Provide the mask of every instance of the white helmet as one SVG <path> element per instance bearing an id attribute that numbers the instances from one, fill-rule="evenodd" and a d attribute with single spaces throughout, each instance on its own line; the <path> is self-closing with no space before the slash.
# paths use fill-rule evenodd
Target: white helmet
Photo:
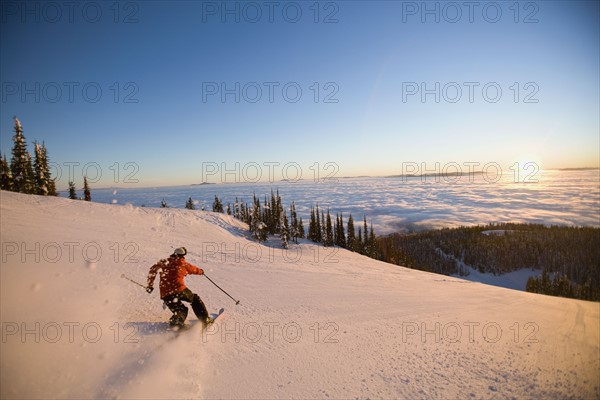
<path id="1" fill-rule="evenodd" d="M 187 251 L 185 247 L 179 247 L 181 248 L 176 248 L 173 253 L 173 256 L 182 257 L 184 257 L 187 253 Z"/>

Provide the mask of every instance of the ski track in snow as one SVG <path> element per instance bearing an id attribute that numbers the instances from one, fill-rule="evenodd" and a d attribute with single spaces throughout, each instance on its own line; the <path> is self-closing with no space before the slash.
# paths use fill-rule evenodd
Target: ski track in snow
<path id="1" fill-rule="evenodd" d="M 1 268 L 1 398 L 429 398 L 444 399 L 599 398 L 599 304 L 520 292 L 389 265 L 342 250 L 325 249 L 303 241 L 284 254 L 274 239 L 261 246 L 250 240 L 245 225 L 225 215 L 208 212 L 107 205 L 1 192 L 2 263 Z M 189 249 L 188 261 L 204 269 L 211 278 L 242 302 L 238 306 L 201 276 L 186 277 L 188 286 L 202 297 L 211 313 L 224 306 L 226 312 L 204 334 L 191 310 L 188 317 L 191 329 L 177 333 L 167 330 L 168 310 L 164 310 L 156 292 L 149 296 L 143 289 L 119 277 L 124 273 L 144 285 L 149 266 L 181 245 Z M 90 254 L 97 262 L 87 262 L 81 251 L 87 245 Z M 62 256 L 54 257 L 55 248 L 61 248 Z M 102 257 L 94 257 L 96 247 L 101 249 Z M 58 325 L 62 330 L 60 338 L 55 334 Z M 67 243 L 74 249 L 72 258 Z"/>

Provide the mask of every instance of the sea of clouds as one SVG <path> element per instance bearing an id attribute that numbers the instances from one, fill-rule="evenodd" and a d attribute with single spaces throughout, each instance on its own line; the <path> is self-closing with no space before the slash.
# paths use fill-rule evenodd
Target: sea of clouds
<path id="1" fill-rule="evenodd" d="M 515 182 L 510 174 L 497 181 L 482 175 L 451 177 L 430 176 L 424 177 L 395 177 L 343 178 L 318 182 L 307 180 L 295 182 L 238 183 L 148 188 L 123 188 L 99 189 L 91 191 L 93 201 L 120 205 L 131 204 L 136 206 L 159 207 L 163 198 L 170 207 L 182 208 L 189 197 L 193 199 L 198 209 L 212 210 L 212 203 L 216 194 L 223 202 L 225 207 L 229 203 L 234 204 L 236 197 L 251 205 L 254 193 L 264 202 L 265 195 L 270 198 L 271 190 L 279 192 L 287 208 L 294 201 L 307 229 L 311 206 L 317 205 L 326 212 L 328 208 L 333 216 L 342 211 L 345 221 L 351 212 L 357 225 L 366 216 L 378 235 L 399 231 L 410 232 L 433 228 L 506 222 L 526 222 L 548 224 L 591 226 L 600 226 L 600 176 L 598 170 L 580 170 L 576 171 L 540 171 L 535 177 L 537 182 Z"/>

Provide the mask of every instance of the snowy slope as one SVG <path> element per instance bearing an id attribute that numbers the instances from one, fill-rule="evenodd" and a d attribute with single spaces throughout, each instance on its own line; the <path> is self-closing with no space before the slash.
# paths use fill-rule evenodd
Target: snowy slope
<path id="1" fill-rule="evenodd" d="M 1 398 L 449 398 L 599 398 L 599 304 L 519 292 L 388 265 L 342 250 L 329 250 L 304 242 L 284 254 L 274 239 L 262 247 L 248 239 L 245 226 L 225 215 L 177 209 L 156 209 L 107 205 L 0 192 L 2 249 L 0 274 L 2 335 L 0 369 Z M 165 329 L 170 312 L 163 310 L 157 293 L 150 294 L 120 276 L 124 273 L 143 284 L 149 267 L 180 245 L 189 248 L 188 261 L 205 269 L 208 275 L 242 302 L 237 306 L 203 277 L 188 276 L 187 285 L 201 296 L 212 313 L 225 306 L 226 312 L 213 329 L 203 335 L 190 312 L 191 329 L 177 335 Z"/>
<path id="2" fill-rule="evenodd" d="M 536 269 L 529 269 L 525 268 L 500 275 L 494 275 L 491 273 L 481 273 L 476 269 L 465 265 L 465 270 L 469 271 L 469 275 L 462 278 L 471 282 L 475 282 L 517 290 L 526 291 L 527 280 L 531 277 L 537 277 L 542 274 L 542 270 Z M 453 277 L 460 277 L 456 273 Z"/>

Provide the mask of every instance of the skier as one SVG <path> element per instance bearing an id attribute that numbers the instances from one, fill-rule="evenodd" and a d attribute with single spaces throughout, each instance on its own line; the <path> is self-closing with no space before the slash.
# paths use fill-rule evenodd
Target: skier
<path id="1" fill-rule="evenodd" d="M 153 290 L 153 283 L 158 272 L 160 275 L 160 281 L 159 285 L 161 298 L 165 304 L 173 313 L 169 321 L 171 326 L 180 328 L 184 326 L 184 323 L 188 313 L 188 308 L 181 302 L 185 301 L 190 303 L 195 314 L 204 325 L 210 324 L 213 320 L 209 316 L 205 305 L 198 295 L 192 292 L 184 283 L 184 277 L 189 274 L 193 274 L 200 275 L 205 274 L 203 270 L 185 261 L 185 256 L 187 253 L 186 247 L 181 247 L 174 250 L 173 254 L 167 259 L 162 259 L 150 268 L 147 280 L 148 284 L 146 291 L 151 294 Z"/>

